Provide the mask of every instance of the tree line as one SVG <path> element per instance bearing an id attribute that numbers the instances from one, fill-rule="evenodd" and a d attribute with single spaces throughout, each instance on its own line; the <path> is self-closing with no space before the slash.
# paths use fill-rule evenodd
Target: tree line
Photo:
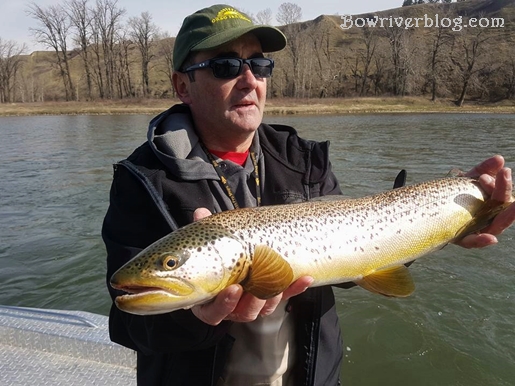
<path id="1" fill-rule="evenodd" d="M 513 27 L 509 28 L 514 15 L 508 20 L 496 19 L 497 25 L 482 12 L 498 0 L 472 0 L 461 4 L 469 3 L 466 13 L 474 6 L 478 11 L 478 17 L 498 28 L 464 28 L 469 17 L 458 17 L 459 4 L 433 4 L 432 28 L 414 27 L 407 28 L 406 24 L 397 24 L 409 18 L 402 7 L 395 16 L 390 16 L 385 23 L 370 27 L 367 21 L 379 17 L 373 14 L 363 15 L 363 22 L 344 32 L 334 26 L 339 23 L 338 16 L 322 16 L 309 23 L 292 23 L 283 27 L 288 37 L 288 45 L 284 51 L 273 55 L 278 58 L 280 76 L 274 75 L 272 82 L 274 95 L 302 98 L 326 97 L 383 96 L 428 96 L 433 102 L 438 98 L 451 99 L 460 107 L 468 99 L 487 101 L 497 101 L 514 98 L 515 92 L 515 35 Z M 425 9 L 417 16 L 423 16 L 429 10 Z M 404 14 L 404 19 L 395 17 Z M 439 24 L 435 23 L 438 14 Z"/>
<path id="2" fill-rule="evenodd" d="M 392 22 L 372 28 L 365 25 L 347 30 L 340 29 L 340 15 L 322 16 L 312 21 L 302 22 L 302 9 L 294 3 L 282 3 L 275 17 L 288 39 L 287 46 L 283 51 L 271 54 L 277 64 L 269 84 L 269 97 L 308 98 L 397 95 L 422 95 L 432 98 L 451 98 L 460 106 L 468 98 L 494 101 L 513 98 L 515 94 L 515 45 L 511 35 L 507 37 L 498 30 L 483 28 L 453 30 L 452 25 L 429 28 L 409 28 Z M 57 100 L 93 100 L 135 98 L 161 98 L 174 97 L 172 83 L 174 38 L 159 29 L 147 11 L 136 17 L 127 17 L 125 9 L 119 7 L 116 0 L 68 0 L 62 3 L 45 7 L 30 3 L 26 12 L 38 22 L 32 32 L 36 41 L 50 49 L 42 59 L 40 53 L 21 55 L 26 48 L 11 41 L 0 41 L 0 102 L 23 102 Z M 250 16 L 259 24 L 273 24 L 273 14 L 270 8 Z M 456 15 L 450 4 L 435 4 L 435 12 L 451 21 Z"/>

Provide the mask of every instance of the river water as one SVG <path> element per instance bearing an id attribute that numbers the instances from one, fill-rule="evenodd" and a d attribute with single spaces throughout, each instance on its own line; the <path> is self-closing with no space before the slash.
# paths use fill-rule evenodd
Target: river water
<path id="1" fill-rule="evenodd" d="M 110 302 L 104 285 L 105 255 L 100 235 L 101 223 L 106 210 L 113 163 L 125 157 L 145 139 L 147 123 L 152 116 L 133 115 L 129 116 L 76 116 L 0 117 L 0 304 L 33 307 L 80 310 L 107 314 Z M 342 375 L 343 385 L 515 385 L 515 231 L 510 229 L 501 236 L 499 245 L 481 250 L 466 250 L 452 245 L 416 262 L 410 269 L 418 288 L 411 297 L 404 299 L 388 299 L 357 288 L 336 291 L 345 349 Z M 414 115 L 362 115 L 267 117 L 265 121 L 293 125 L 306 138 L 331 141 L 331 157 L 336 174 L 346 195 L 356 197 L 391 188 L 396 175 L 401 168 L 408 170 L 408 184 L 444 176 L 453 167 L 467 169 L 493 154 L 503 154 L 509 167 L 515 167 L 515 115 L 452 114 Z"/>

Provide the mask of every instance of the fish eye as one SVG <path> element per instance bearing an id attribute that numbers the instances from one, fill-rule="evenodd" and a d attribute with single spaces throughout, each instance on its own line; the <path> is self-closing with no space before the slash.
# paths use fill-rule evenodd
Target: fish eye
<path id="1" fill-rule="evenodd" d="M 172 270 L 176 268 L 180 265 L 180 260 L 178 257 L 171 255 L 165 255 L 163 258 L 162 262 L 163 268 L 170 270 Z"/>

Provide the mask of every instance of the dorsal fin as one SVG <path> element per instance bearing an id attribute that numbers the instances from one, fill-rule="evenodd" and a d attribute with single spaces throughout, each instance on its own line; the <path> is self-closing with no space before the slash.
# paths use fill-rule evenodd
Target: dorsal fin
<path id="1" fill-rule="evenodd" d="M 405 169 L 402 169 L 398 174 L 395 179 L 393 187 L 393 189 L 399 188 L 405 186 L 407 175 L 407 173 Z"/>

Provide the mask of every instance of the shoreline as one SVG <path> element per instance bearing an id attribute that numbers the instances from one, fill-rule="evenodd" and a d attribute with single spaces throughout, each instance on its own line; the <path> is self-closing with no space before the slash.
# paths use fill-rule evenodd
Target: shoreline
<path id="1" fill-rule="evenodd" d="M 450 100 L 438 100 L 434 102 L 424 98 L 416 97 L 365 97 L 359 98 L 291 99 L 287 98 L 278 98 L 268 99 L 265 108 L 265 115 L 269 116 L 286 115 L 359 114 L 398 114 L 445 113 L 510 114 L 515 113 L 515 100 L 507 100 L 497 103 L 488 103 L 468 102 L 462 107 L 458 107 Z M 176 99 L 127 99 L 123 100 L 93 101 L 89 102 L 40 102 L 0 104 L 0 116 L 76 115 L 94 115 L 157 114 L 180 102 Z"/>

